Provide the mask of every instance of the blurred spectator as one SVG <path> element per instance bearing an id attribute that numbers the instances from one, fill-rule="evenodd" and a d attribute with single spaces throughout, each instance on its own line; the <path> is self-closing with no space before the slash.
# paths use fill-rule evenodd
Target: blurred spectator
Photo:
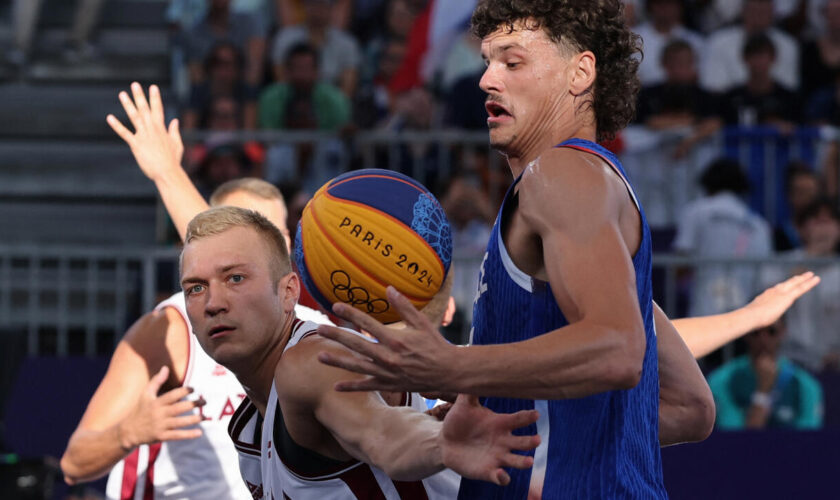
<path id="1" fill-rule="evenodd" d="M 208 78 L 203 82 L 192 86 L 189 107 L 184 112 L 182 128 L 188 130 L 201 126 L 206 127 L 208 119 L 207 115 L 216 99 L 221 98 L 228 98 L 235 101 L 236 109 L 238 128 L 255 129 L 257 124 L 257 94 L 255 88 L 244 81 L 244 62 L 241 54 L 235 45 L 229 42 L 222 42 L 214 47 L 208 56 L 204 71 Z"/>
<path id="2" fill-rule="evenodd" d="M 289 50 L 286 57 L 284 73 L 287 80 L 274 83 L 263 90 L 259 99 L 259 124 L 261 128 L 276 129 L 290 128 L 305 129 L 338 130 L 350 120 L 350 106 L 347 97 L 336 87 L 326 82 L 318 81 L 318 54 L 312 46 L 304 43 L 296 45 Z"/>
<path id="3" fill-rule="evenodd" d="M 692 0 L 690 12 L 699 30 L 708 33 L 735 22 L 740 14 L 747 15 L 744 12 L 745 0 Z M 773 6 L 773 14 L 774 20 L 785 25 L 800 24 L 805 22 L 804 18 L 813 10 L 811 6 L 824 0 L 768 0 Z"/>
<path id="4" fill-rule="evenodd" d="M 239 178 L 253 175 L 253 163 L 242 146 L 235 141 L 225 136 L 221 136 L 217 138 L 209 140 L 205 146 L 206 153 L 192 176 L 200 193 L 206 198 L 221 184 Z"/>
<path id="5" fill-rule="evenodd" d="M 293 130 L 318 130 L 337 131 L 349 122 L 350 114 L 350 105 L 346 96 L 337 88 L 328 83 L 318 80 L 318 57 L 314 48 L 306 44 L 297 44 L 288 52 L 285 71 L 288 81 L 274 83 L 262 92 L 259 103 L 259 121 L 262 128 Z M 272 146 L 267 153 L 265 179 L 276 184 L 296 182 L 307 192 L 313 193 L 325 182 L 345 169 L 348 160 L 343 143 L 337 138 L 316 141 L 279 144 Z"/>
<path id="6" fill-rule="evenodd" d="M 822 126 L 827 125 L 840 126 L 840 73 L 838 73 L 835 80 L 827 87 L 820 88 L 808 94 L 802 94 L 808 97 L 804 113 L 804 123 L 815 126 Z"/>
<path id="7" fill-rule="evenodd" d="M 649 86 L 662 83 L 666 78 L 666 69 L 664 68 L 663 51 L 666 45 L 675 40 L 682 40 L 689 43 L 696 54 L 702 54 L 704 50 L 704 41 L 702 36 L 688 29 L 682 24 L 683 16 L 683 0 L 647 0 L 646 5 L 648 21 L 636 27 L 634 31 L 642 37 L 643 43 L 644 57 L 639 65 L 638 75 L 643 86 Z"/>
<path id="8" fill-rule="evenodd" d="M 764 34 L 759 34 L 749 38 L 743 49 L 743 57 L 748 69 L 748 79 L 746 84 L 733 89 L 724 96 L 724 119 L 727 124 L 746 126 L 765 125 L 774 125 L 784 132 L 790 132 L 798 120 L 799 106 L 796 94 L 784 88 L 776 82 L 770 70 L 776 58 L 776 49 L 770 38 Z"/>
<path id="9" fill-rule="evenodd" d="M 71 60 L 93 57 L 95 50 L 90 43 L 90 36 L 97 22 L 105 0 L 76 0 L 76 9 L 66 43 L 65 57 Z M 14 0 L 12 8 L 13 47 L 8 56 L 9 62 L 18 65 L 24 64 L 29 56 L 43 0 Z"/>
<path id="10" fill-rule="evenodd" d="M 473 302 L 478 285 L 481 258 L 486 250 L 491 231 L 490 221 L 493 217 L 493 210 L 485 194 L 465 176 L 457 176 L 452 179 L 441 203 L 452 226 L 453 258 L 457 263 L 458 268 L 454 276 L 452 294 L 458 307 L 457 314 L 468 320 L 472 317 Z"/>
<path id="11" fill-rule="evenodd" d="M 483 72 L 486 66 L 481 54 L 481 40 L 471 33 L 466 32 L 458 36 L 444 60 L 434 80 L 440 92 L 448 92 L 461 78 L 471 76 L 477 72 Z"/>
<path id="12" fill-rule="evenodd" d="M 398 68 L 406 53 L 406 44 L 404 39 L 392 38 L 386 44 L 378 58 L 378 69 L 377 73 L 365 81 L 360 87 L 357 93 L 354 105 L 354 123 L 362 128 L 373 128 L 378 126 L 389 114 L 392 104 L 392 100 L 387 84 Z"/>
<path id="13" fill-rule="evenodd" d="M 700 73 L 701 84 L 706 90 L 714 92 L 725 92 L 739 85 L 746 83 L 748 75 L 747 67 L 743 58 L 743 49 L 748 39 L 754 35 L 765 34 L 771 39 L 776 55 L 771 72 L 774 79 L 790 90 L 796 90 L 799 85 L 799 47 L 797 41 L 789 35 L 773 27 L 773 14 L 774 6 L 772 0 L 744 0 L 741 24 L 716 31 L 708 38 Z"/>
<path id="14" fill-rule="evenodd" d="M 445 125 L 457 128 L 472 130 L 487 130 L 487 120 L 488 116 L 485 106 L 487 95 L 478 85 L 484 72 L 484 68 L 457 81 L 451 88 L 446 96 L 446 102 L 444 120 Z"/>
<path id="15" fill-rule="evenodd" d="M 662 52 L 662 65 L 665 71 L 665 82 L 644 88 L 640 91 L 637 113 L 637 120 L 649 128 L 656 130 L 685 130 L 685 136 L 675 150 L 675 156 L 680 157 L 684 156 L 698 143 L 718 131 L 721 125 L 717 97 L 699 88 L 695 53 L 688 41 L 676 40 L 668 43 Z"/>
<path id="16" fill-rule="evenodd" d="M 838 76 L 840 76 L 840 0 L 826 0 L 823 9 L 826 30 L 816 39 L 803 44 L 801 55 L 801 89 L 804 95 L 809 95 L 816 90 L 828 87 L 834 87 Z"/>
<path id="17" fill-rule="evenodd" d="M 822 266 L 807 266 L 822 278 L 820 285 L 797 302 L 787 313 L 789 334 L 782 346 L 782 353 L 814 372 L 826 369 L 840 370 L 840 264 L 833 263 Z M 812 204 L 801 213 L 797 221 L 803 247 L 783 254 L 793 260 L 812 258 L 837 258 L 840 241 L 840 218 L 835 207 L 828 201 L 823 200 Z M 791 268 L 767 267 L 762 274 L 762 283 L 766 284 L 780 278 L 800 272 L 799 266 Z"/>
<path id="18" fill-rule="evenodd" d="M 335 0 L 304 0 L 305 24 L 284 27 L 277 34 L 273 42 L 271 55 L 275 81 L 280 82 L 287 80 L 285 61 L 291 48 L 302 43 L 306 43 L 314 47 L 320 55 L 319 74 L 321 80 L 337 86 L 349 97 L 353 96 L 356 88 L 360 61 L 360 51 L 357 43 L 351 34 L 330 25 L 331 9 Z"/>
<path id="19" fill-rule="evenodd" d="M 779 348 L 785 333 L 785 320 L 781 319 L 774 324 L 752 332 L 747 335 L 748 354 L 732 360 L 710 373 L 709 384 L 715 399 L 717 412 L 716 425 L 719 429 L 730 430 L 773 428 L 818 429 L 822 426 L 823 408 L 823 396 L 819 382 L 804 370 L 779 354 Z"/>
<path id="20" fill-rule="evenodd" d="M 774 246 L 776 251 L 787 251 L 801 246 L 801 238 L 795 221 L 799 219 L 807 208 L 820 198 L 820 180 L 817 174 L 804 163 L 795 162 L 787 166 L 786 183 L 786 197 L 788 212 L 788 217 L 779 223 L 774 232 Z"/>
<path id="21" fill-rule="evenodd" d="M 639 18 L 638 14 L 639 10 L 639 0 L 623 0 L 625 21 L 628 26 L 633 27 L 639 24 Z"/>
<path id="22" fill-rule="evenodd" d="M 275 9 L 282 27 L 296 25 L 305 23 L 308 19 L 309 12 L 308 12 L 305 4 L 307 0 L 274 0 L 275 4 Z M 357 0 L 335 0 L 329 17 L 327 21 L 330 25 L 343 30 L 348 28 L 353 10 L 359 10 L 353 3 L 362 3 Z"/>
<path id="23" fill-rule="evenodd" d="M 696 257 L 735 257 L 768 256 L 771 251 L 770 229 L 766 221 L 752 212 L 739 196 L 749 190 L 748 181 L 737 162 L 729 159 L 720 159 L 713 162 L 701 176 L 700 182 L 707 195 L 687 205 L 679 221 L 674 246 L 676 251 Z M 727 266 L 715 264 L 703 264 L 695 270 L 689 316 L 699 316 L 722 313 L 743 306 L 756 291 L 755 270 L 752 266 Z"/>
<path id="24" fill-rule="evenodd" d="M 229 42 L 245 55 L 244 80 L 252 86 L 259 86 L 263 77 L 263 62 L 265 54 L 267 26 L 262 17 L 256 15 L 231 12 L 230 0 L 211 0 L 210 5 L 205 18 L 187 33 L 186 40 L 190 78 L 193 84 L 204 82 L 207 77 L 204 64 L 214 47 L 222 42 Z"/>

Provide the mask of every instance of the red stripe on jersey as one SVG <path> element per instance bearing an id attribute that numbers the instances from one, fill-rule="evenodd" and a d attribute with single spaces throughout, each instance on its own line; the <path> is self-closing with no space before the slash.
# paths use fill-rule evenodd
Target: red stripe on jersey
<path id="1" fill-rule="evenodd" d="M 428 500 L 428 495 L 422 481 L 413 481 L 407 482 L 392 480 L 401 500 Z"/>
<path id="2" fill-rule="evenodd" d="M 236 448 L 249 454 L 260 455 L 260 442 L 253 436 L 254 441 L 250 443 L 241 440 L 241 435 L 247 425 L 257 412 L 257 408 L 253 404 L 247 397 L 235 411 L 228 426 L 228 433 L 232 440 Z M 257 431 L 261 430 L 260 425 L 261 419 L 258 418 L 256 423 Z"/>
<path id="3" fill-rule="evenodd" d="M 385 500 L 386 498 L 379 485 L 370 467 L 366 464 L 362 464 L 361 466 L 352 468 L 338 476 L 350 489 L 357 499 L 374 500 Z"/>
<path id="4" fill-rule="evenodd" d="M 143 500 L 154 500 L 154 466 L 157 458 L 161 450 L 162 444 L 160 443 L 156 443 L 149 446 L 148 466 L 147 469 Z"/>
<path id="5" fill-rule="evenodd" d="M 139 457 L 139 448 L 134 448 L 136 449 L 124 459 L 124 467 L 122 483 L 120 493 L 120 500 L 131 500 L 134 496 L 137 480 L 137 469 Z"/>

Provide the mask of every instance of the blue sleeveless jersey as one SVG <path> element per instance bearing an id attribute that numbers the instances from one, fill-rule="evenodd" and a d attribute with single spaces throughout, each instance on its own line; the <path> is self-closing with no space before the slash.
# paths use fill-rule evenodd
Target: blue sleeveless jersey
<path id="1" fill-rule="evenodd" d="M 667 498 L 663 483 L 658 435 L 659 380 L 651 292 L 651 239 L 646 219 L 628 182 L 627 187 L 640 212 L 643 232 L 641 244 L 633 260 L 636 277 L 638 298 L 646 331 L 646 350 L 640 383 L 633 389 L 607 392 L 578 399 L 538 401 L 506 398 L 485 398 L 482 404 L 496 412 L 507 413 L 536 408 L 540 413 L 539 421 L 522 432 L 541 435 L 541 444 L 533 453 L 535 466 L 529 470 L 508 470 L 512 482 L 504 488 L 486 482 L 462 479 L 459 499 L 594 499 L 631 498 L 646 499 Z M 511 197 L 518 179 L 508 191 L 494 226 L 481 269 L 479 288 L 474 309 L 472 343 L 478 345 L 508 343 L 527 340 L 567 325 L 567 321 L 556 302 L 549 284 L 530 277 L 515 267 L 504 246 L 500 228 L 504 206 Z M 557 146 L 573 148 L 602 157 L 627 182 L 620 163 L 613 154 L 591 141 L 571 139 Z"/>

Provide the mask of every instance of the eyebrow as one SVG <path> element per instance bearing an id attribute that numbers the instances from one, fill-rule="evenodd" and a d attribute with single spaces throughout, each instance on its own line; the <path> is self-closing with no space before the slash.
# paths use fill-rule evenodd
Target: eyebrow
<path id="1" fill-rule="evenodd" d="M 249 266 L 245 263 L 233 263 L 216 269 L 215 274 L 223 274 L 229 271 L 241 267 L 246 268 Z M 207 280 L 196 277 L 186 277 L 181 280 L 182 288 L 184 284 L 196 283 L 206 283 Z"/>
<path id="2" fill-rule="evenodd" d="M 525 47 L 517 43 L 513 42 L 512 43 L 508 43 L 500 47 L 496 47 L 491 50 L 491 53 L 501 54 L 509 50 L 518 48 L 521 49 Z M 482 51 L 481 56 L 483 60 L 487 61 L 488 59 L 487 55 Z"/>

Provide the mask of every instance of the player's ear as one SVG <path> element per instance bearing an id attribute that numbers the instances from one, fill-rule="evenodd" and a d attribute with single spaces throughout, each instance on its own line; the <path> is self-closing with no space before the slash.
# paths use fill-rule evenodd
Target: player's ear
<path id="1" fill-rule="evenodd" d="M 295 272 L 290 272 L 279 281 L 278 286 L 278 295 L 281 301 L 281 305 L 284 311 L 288 313 L 294 310 L 294 308 L 298 301 L 300 296 L 300 280 L 298 276 Z"/>
<path id="2" fill-rule="evenodd" d="M 584 51 L 572 57 L 570 65 L 570 74 L 569 87 L 570 91 L 574 96 L 578 96 L 589 90 L 595 84 L 596 70 L 596 60 L 594 54 L 590 51 Z"/>

